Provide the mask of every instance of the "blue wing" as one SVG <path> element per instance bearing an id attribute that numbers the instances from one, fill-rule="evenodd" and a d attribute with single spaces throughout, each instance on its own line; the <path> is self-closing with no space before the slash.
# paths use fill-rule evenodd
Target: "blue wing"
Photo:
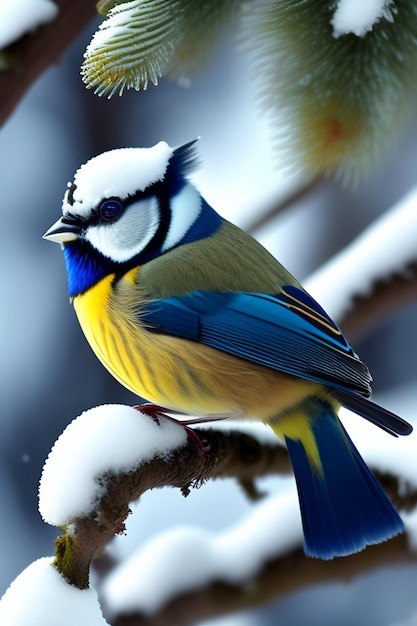
<path id="1" fill-rule="evenodd" d="M 204 344 L 244 359 L 279 371 L 345 391 L 354 392 L 363 396 L 369 396 L 371 377 L 368 370 L 355 354 L 338 327 L 317 303 L 305 292 L 297 287 L 290 285 L 282 288 L 281 293 L 276 296 L 256 293 L 224 293 L 197 291 L 189 295 L 154 301 L 147 306 L 142 321 L 146 323 L 149 330 L 177 336 Z"/>

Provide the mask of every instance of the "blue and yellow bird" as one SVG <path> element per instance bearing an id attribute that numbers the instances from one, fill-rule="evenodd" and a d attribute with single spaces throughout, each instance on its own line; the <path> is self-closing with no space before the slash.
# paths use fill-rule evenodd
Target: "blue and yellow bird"
<path id="1" fill-rule="evenodd" d="M 128 148 L 109 151 L 87 161 L 76 173 L 64 196 L 63 215 L 43 237 L 62 244 L 66 263 L 70 297 L 84 333 L 94 352 L 116 379 L 139 396 L 168 409 L 194 415 L 224 415 L 262 420 L 286 443 L 295 474 L 303 523 L 306 555 L 324 558 L 346 555 L 392 537 L 404 529 L 398 513 L 362 459 L 339 420 L 338 412 L 342 404 L 395 436 L 410 434 L 411 425 L 369 400 L 371 376 L 334 322 L 281 264 L 253 238 L 223 218 L 213 210 L 186 177 L 195 163 L 195 141 L 174 149 L 162 142 L 150 148 Z"/>

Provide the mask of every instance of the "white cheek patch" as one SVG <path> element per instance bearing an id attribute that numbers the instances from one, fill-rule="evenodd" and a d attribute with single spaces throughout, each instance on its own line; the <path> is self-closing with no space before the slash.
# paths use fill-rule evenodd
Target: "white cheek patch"
<path id="1" fill-rule="evenodd" d="M 173 247 L 181 241 L 189 229 L 198 217 L 201 211 L 201 197 L 197 190 L 192 186 L 187 183 L 177 195 L 172 198 L 170 203 L 171 213 L 171 219 L 167 235 L 162 248 L 163 252 Z"/>
<path id="2" fill-rule="evenodd" d="M 130 259 L 142 251 L 155 235 L 159 227 L 160 221 L 158 202 L 155 196 L 132 203 L 126 208 L 123 214 L 116 222 L 97 225 L 89 227 L 86 232 L 85 237 L 100 253 L 116 262 L 124 262 Z"/>

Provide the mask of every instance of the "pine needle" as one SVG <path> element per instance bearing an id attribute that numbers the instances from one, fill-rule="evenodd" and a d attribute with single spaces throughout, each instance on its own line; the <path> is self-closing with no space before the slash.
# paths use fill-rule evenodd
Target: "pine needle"
<path id="1" fill-rule="evenodd" d="M 167 2 L 163 0 L 134 0 L 116 5 L 110 10 L 107 19 L 100 26 L 86 50 L 81 71 L 82 77 L 88 88 L 93 88 L 98 95 L 111 97 L 115 93 L 123 94 L 124 89 L 146 90 L 149 82 L 157 85 L 173 53 L 178 36 L 179 27 L 182 17 L 179 2 Z"/>
<path id="2" fill-rule="evenodd" d="M 370 31 L 359 37 L 352 33 L 334 37 L 332 19 L 336 3 L 319 0 L 264 0 L 246 4 L 243 19 L 243 39 L 253 58 L 253 65 L 262 103 L 269 113 L 276 128 L 275 141 L 281 153 L 312 176 L 323 174 L 336 175 L 347 182 L 355 182 L 391 144 L 396 132 L 407 115 L 417 91 L 416 71 L 417 67 L 417 4 L 412 0 L 397 0 L 392 6 L 390 19 L 380 18 Z"/>

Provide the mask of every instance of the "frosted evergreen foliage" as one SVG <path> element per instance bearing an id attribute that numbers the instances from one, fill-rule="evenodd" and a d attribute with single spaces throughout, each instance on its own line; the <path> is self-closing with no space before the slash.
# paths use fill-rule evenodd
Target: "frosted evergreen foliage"
<path id="1" fill-rule="evenodd" d="M 212 55 L 219 44 L 219 40 L 223 34 L 236 30 L 239 22 L 241 0 L 206 0 L 200 3 L 193 0 L 182 0 L 183 16 L 181 27 L 181 38 L 168 65 L 166 75 L 174 79 L 191 79 L 204 65 L 208 58 Z"/>
<path id="2" fill-rule="evenodd" d="M 276 140 L 280 149 L 312 175 L 321 173 L 336 174 L 346 180 L 356 179 L 389 146 L 416 94 L 417 40 L 417 3 L 411 0 L 398 0 L 389 4 L 389 20 L 386 13 L 360 35 L 334 33 L 332 20 L 338 4 L 319 0 L 267 0 L 245 4 L 243 20 L 243 39 L 253 55 L 253 63 L 263 102 L 276 124 Z"/>
<path id="3" fill-rule="evenodd" d="M 190 0 L 133 0 L 128 2 L 121 2 L 109 9 L 106 20 L 102 23 L 86 50 L 81 71 L 84 82 L 98 94 L 110 97 L 116 93 L 122 94 L 125 89 L 146 90 L 149 83 L 157 84 L 162 75 L 167 74 L 176 78 L 190 77 L 199 68 L 218 42 L 219 35 L 231 21 L 231 15 L 237 15 L 237 8 L 240 4 L 237 0 L 227 1 L 209 0 L 200 4 Z M 104 10 L 106 5 L 102 4 Z"/>
<path id="4" fill-rule="evenodd" d="M 187 82 L 218 44 L 220 35 L 241 21 L 240 46 L 248 51 L 254 70 L 254 83 L 273 125 L 274 140 L 279 150 L 291 165 L 304 170 L 308 176 L 335 174 L 346 181 L 356 180 L 390 147 L 402 123 L 413 108 L 417 91 L 417 3 L 413 0 L 375 0 L 361 3 L 357 0 L 322 1 L 318 0 L 208 0 L 204 2 L 189 0 L 135 0 L 119 2 L 113 7 L 114 0 L 103 0 L 102 5 L 108 16 L 94 36 L 86 51 L 82 71 L 83 81 L 99 95 L 122 94 L 125 89 L 145 90 L 149 83 L 157 84 L 161 76 L 166 75 Z"/>
<path id="5" fill-rule="evenodd" d="M 178 2 L 167 2 L 163 0 L 134 0 L 119 4 L 110 10 L 107 19 L 101 25 L 87 48 L 81 71 L 84 82 L 98 94 L 110 97 L 115 93 L 122 94 L 125 88 L 146 89 L 150 81 L 156 86 L 173 52 L 177 37 L 176 33 L 180 20 L 178 13 Z"/>

